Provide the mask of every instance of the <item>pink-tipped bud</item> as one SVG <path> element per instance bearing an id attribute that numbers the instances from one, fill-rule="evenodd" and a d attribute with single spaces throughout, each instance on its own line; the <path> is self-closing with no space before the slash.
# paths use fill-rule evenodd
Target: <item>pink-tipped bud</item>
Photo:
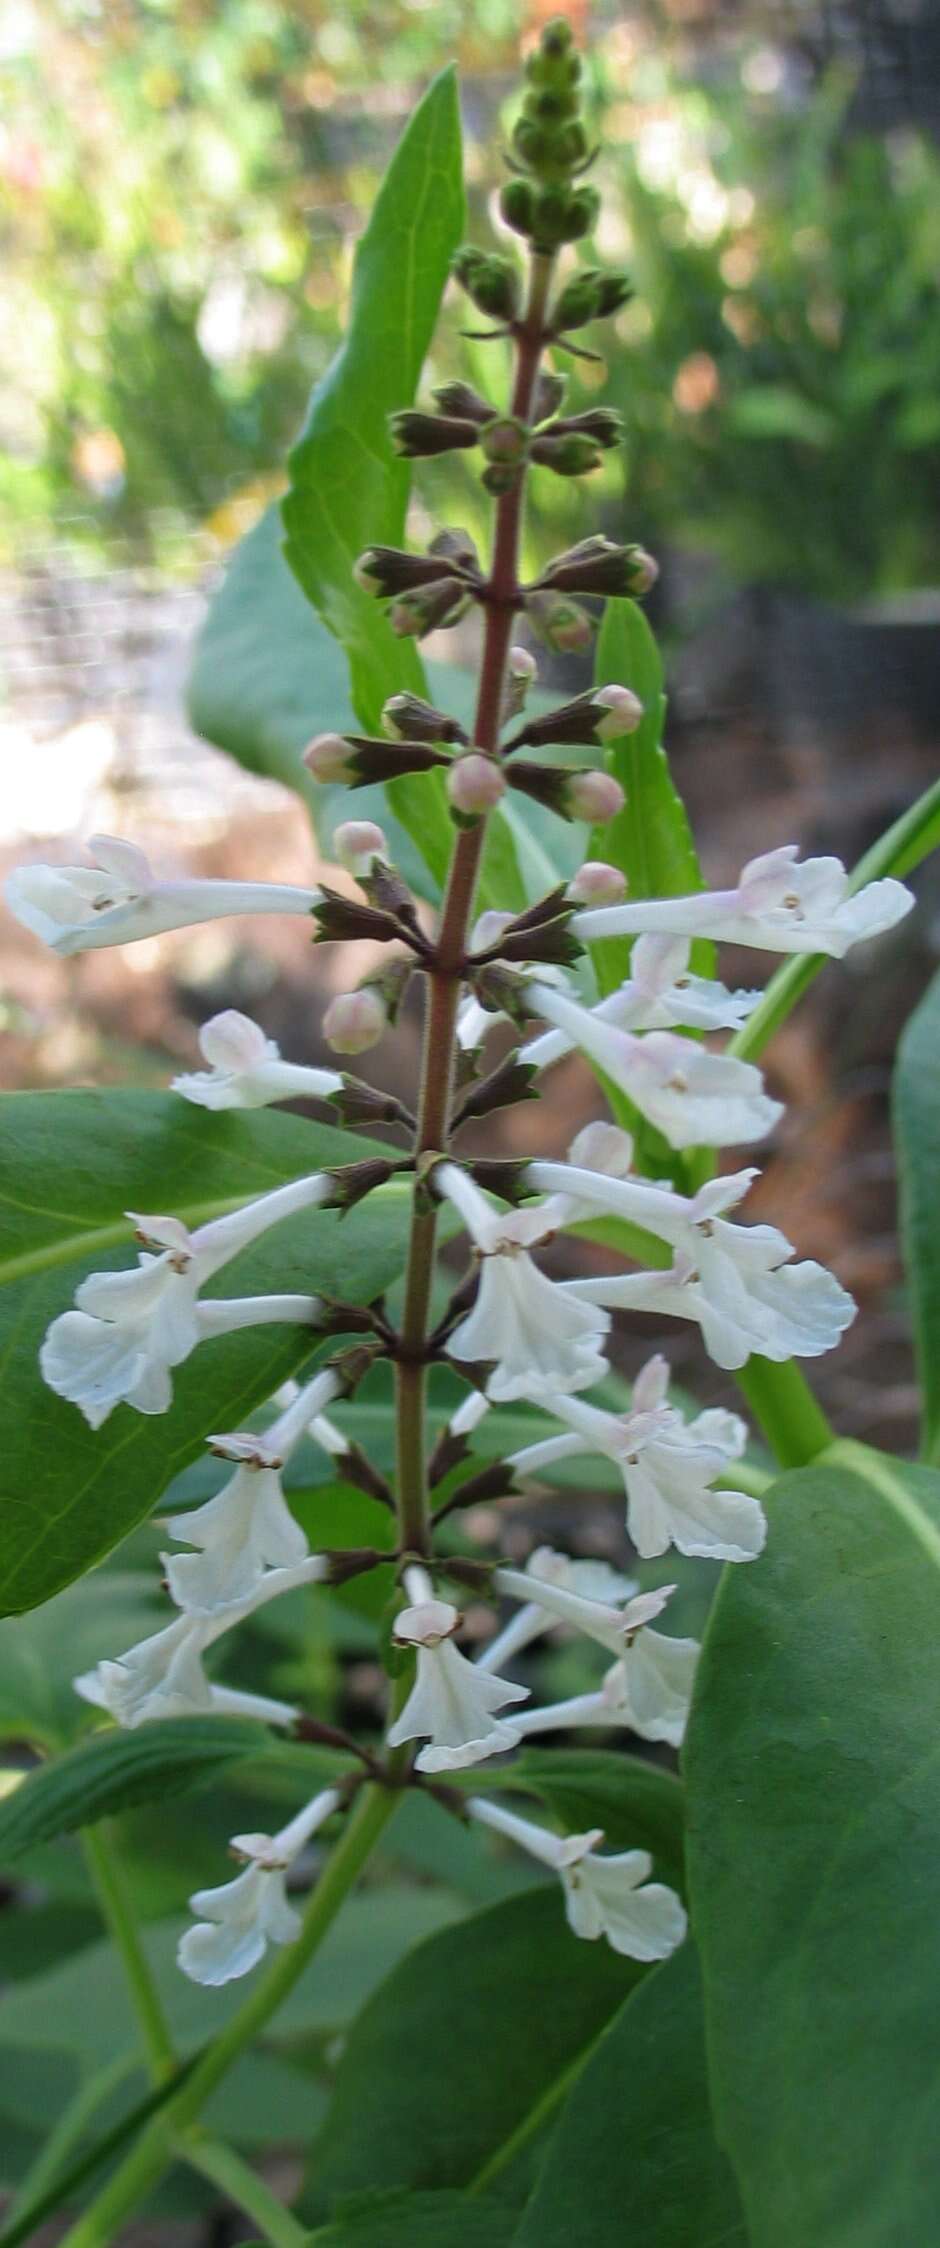
<path id="1" fill-rule="evenodd" d="M 388 1014 L 380 993 L 367 985 L 359 990 L 338 995 L 330 1004 L 323 1019 L 323 1033 L 331 1048 L 339 1053 L 357 1054 L 373 1046 L 383 1036 L 388 1024 Z"/>
<path id="2" fill-rule="evenodd" d="M 356 878 L 368 874 L 375 858 L 388 861 L 388 844 L 384 832 L 377 824 L 367 821 L 350 820 L 342 823 L 336 829 L 333 840 L 333 853 L 336 861 Z"/>
<path id="3" fill-rule="evenodd" d="M 622 810 L 626 800 L 624 790 L 613 776 L 599 771 L 587 771 L 571 774 L 566 791 L 569 815 L 599 825 L 606 824 Z"/>
<path id="4" fill-rule="evenodd" d="M 608 714 L 595 721 L 595 733 L 600 740 L 613 739 L 634 732 L 644 717 L 644 705 L 633 691 L 622 685 L 612 684 L 597 691 L 593 697 L 595 706 L 599 706 Z"/>
<path id="5" fill-rule="evenodd" d="M 648 593 L 658 580 L 660 573 L 658 564 L 654 557 L 637 545 L 630 550 L 633 568 L 632 591 L 638 597 Z"/>
<path id="6" fill-rule="evenodd" d="M 599 906 L 621 902 L 626 895 L 627 887 L 626 878 L 618 868 L 606 862 L 589 861 L 584 863 L 568 887 L 567 897 L 579 905 Z"/>
<path id="7" fill-rule="evenodd" d="M 496 806 L 506 792 L 506 779 L 494 761 L 481 752 L 472 751 L 454 761 L 449 771 L 447 785 L 449 800 L 456 813 L 469 818 L 482 816 Z"/>
<path id="8" fill-rule="evenodd" d="M 509 675 L 513 680 L 530 684 L 537 676 L 537 664 L 531 652 L 520 646 L 512 646 L 509 651 L 508 664 Z"/>
<path id="9" fill-rule="evenodd" d="M 348 782 L 355 778 L 350 743 L 336 732 L 319 734 L 312 739 L 303 752 L 303 762 L 314 778 L 321 783 Z"/>

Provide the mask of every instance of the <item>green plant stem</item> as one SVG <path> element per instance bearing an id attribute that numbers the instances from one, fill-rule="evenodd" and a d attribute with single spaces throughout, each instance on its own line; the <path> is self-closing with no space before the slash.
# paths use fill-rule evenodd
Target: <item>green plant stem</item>
<path id="1" fill-rule="evenodd" d="M 260 2228 L 273 2248 L 304 2248 L 310 2234 L 273 2193 L 264 2180 L 242 2157 L 225 2144 L 199 2132 L 191 2135 L 181 2149 L 188 2163 L 217 2187 Z"/>
<path id="2" fill-rule="evenodd" d="M 68 2231 L 59 2248 L 105 2248 L 143 2199 L 148 2195 L 174 2157 L 177 2140 L 195 2122 L 210 2094 L 280 2006 L 318 1949 L 400 1799 L 395 1791 L 369 1786 L 363 1789 L 343 1834 L 310 1897 L 299 1938 L 282 1951 L 223 2032 L 198 2060 L 177 2094 L 169 2100 L 93 2204 Z"/>
<path id="3" fill-rule="evenodd" d="M 433 964 L 429 971 L 415 1156 L 444 1151 L 448 1143 L 456 1057 L 456 1025 L 463 965 L 488 824 L 483 818 L 458 833 L 451 860 Z M 401 1547 L 424 1555 L 428 1547 L 428 1499 L 425 1460 L 426 1349 L 436 1250 L 436 1214 L 424 1206 L 420 1186 L 415 1196 L 406 1269 L 405 1304 L 396 1370 L 397 1501 Z M 477 747 L 498 755 L 506 666 L 518 598 L 517 568 L 525 479 L 522 473 L 497 505 L 491 573 L 485 593 L 486 620 L 473 739 Z M 532 260 L 527 307 L 519 335 L 510 414 L 524 422 L 530 420 L 544 343 L 544 321 L 554 259 L 536 253 Z"/>
<path id="4" fill-rule="evenodd" d="M 849 887 L 853 893 L 867 882 L 888 876 L 903 877 L 940 845 L 940 781 L 934 783 L 878 840 L 853 869 Z M 753 1060 L 759 1056 L 821 969 L 829 963 L 829 954 L 791 957 L 779 968 L 769 982 L 760 1003 L 731 1042 L 727 1051 L 739 1058 Z"/>
<path id="5" fill-rule="evenodd" d="M 734 1377 L 782 1468 L 803 1466 L 816 1458 L 834 1442 L 834 1432 L 796 1362 L 775 1363 L 753 1355 Z"/>
<path id="6" fill-rule="evenodd" d="M 105 1921 L 119 1953 L 139 2024 L 153 2083 L 160 2084 L 176 2067 L 176 2057 L 162 2004 L 142 1944 L 115 1850 L 109 1841 L 109 1821 L 85 1829 L 82 1837 L 84 1852 Z"/>

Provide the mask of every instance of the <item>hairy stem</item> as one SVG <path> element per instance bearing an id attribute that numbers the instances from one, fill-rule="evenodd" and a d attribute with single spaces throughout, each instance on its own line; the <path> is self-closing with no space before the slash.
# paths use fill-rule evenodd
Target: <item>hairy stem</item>
<path id="1" fill-rule="evenodd" d="M 442 1151 L 447 1147 L 452 1104 L 461 977 L 486 834 L 485 817 L 458 834 L 451 861 L 434 961 L 429 971 L 415 1154 Z M 405 1306 L 397 1370 L 396 1418 L 399 1521 L 402 1547 L 420 1553 L 427 1551 L 428 1515 L 424 1437 L 426 1413 L 426 1345 L 436 1246 L 436 1215 L 421 1206 L 420 1189 L 414 1205 L 406 1273 Z M 497 505 L 491 573 L 484 597 L 486 619 L 473 740 L 478 748 L 498 754 L 506 665 L 518 597 L 517 567 L 524 492 L 524 471 Z M 530 420 L 544 343 L 545 312 L 554 259 L 533 254 L 526 312 L 518 334 L 516 366 L 510 412 L 521 421 Z"/>
<path id="2" fill-rule="evenodd" d="M 148 2195 L 174 2157 L 176 2140 L 194 2123 L 213 2090 L 278 2009 L 318 1949 L 401 1797 L 391 1789 L 365 1787 L 308 1902 L 300 1937 L 282 1951 L 223 2032 L 200 2057 L 175 2096 L 168 2100 L 124 2163 L 115 2172 L 99 2197 L 64 2237 L 61 2248 L 106 2248 L 141 2201 Z"/>

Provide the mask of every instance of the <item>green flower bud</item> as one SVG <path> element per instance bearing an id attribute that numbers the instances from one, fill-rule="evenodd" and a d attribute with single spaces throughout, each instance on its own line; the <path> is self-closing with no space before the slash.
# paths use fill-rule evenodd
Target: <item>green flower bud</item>
<path id="1" fill-rule="evenodd" d="M 506 321 L 515 320 L 519 307 L 519 279 L 516 269 L 509 259 L 493 254 L 486 254 L 468 244 L 459 250 L 453 259 L 452 272 L 475 306 L 487 316 Z"/>
<path id="2" fill-rule="evenodd" d="M 500 197 L 500 210 L 505 223 L 523 236 L 530 237 L 533 230 L 536 198 L 534 189 L 529 181 L 514 177 L 503 186 Z"/>
<path id="3" fill-rule="evenodd" d="M 506 466 L 519 467 L 525 459 L 528 447 L 529 433 L 525 424 L 511 415 L 495 417 L 480 430 L 480 444 L 488 462 Z"/>
<path id="4" fill-rule="evenodd" d="M 619 272 L 602 273 L 599 269 L 587 267 L 576 273 L 560 292 L 552 312 L 552 326 L 557 334 L 615 313 L 633 294 L 627 275 Z"/>
<path id="5" fill-rule="evenodd" d="M 555 168 L 555 141 L 550 127 L 533 119 L 524 116 L 517 120 L 512 133 L 512 144 L 514 152 L 527 167 L 536 173 Z"/>
<path id="6" fill-rule="evenodd" d="M 551 469 L 555 473 L 564 477 L 576 477 L 597 469 L 602 463 L 602 452 L 590 437 L 578 433 L 558 436 L 551 434 L 537 437 L 532 441 L 531 456 L 534 461 Z"/>
<path id="7" fill-rule="evenodd" d="M 591 643 L 594 627 L 591 617 L 576 602 L 553 591 L 536 589 L 525 596 L 525 609 L 533 629 L 545 644 L 559 653 L 576 652 L 587 648 Z"/>
<path id="8" fill-rule="evenodd" d="M 540 375 L 536 391 L 533 409 L 533 421 L 537 424 L 547 420 L 557 413 L 564 399 L 567 388 L 567 378 L 551 371 L 546 371 Z"/>
<path id="9" fill-rule="evenodd" d="M 524 114 L 537 122 L 548 123 L 566 123 L 577 116 L 578 106 L 578 96 L 574 88 L 546 84 L 527 93 L 524 100 Z"/>
<path id="10" fill-rule="evenodd" d="M 582 238 L 592 230 L 599 216 L 601 201 L 598 191 L 593 186 L 585 185 L 572 191 L 569 198 L 569 230 L 564 239 L 572 241 Z"/>
<path id="11" fill-rule="evenodd" d="M 388 614 L 389 623 L 396 636 L 422 638 L 430 631 L 454 625 L 465 613 L 473 597 L 463 580 L 450 578 L 425 588 L 405 593 L 395 601 Z"/>

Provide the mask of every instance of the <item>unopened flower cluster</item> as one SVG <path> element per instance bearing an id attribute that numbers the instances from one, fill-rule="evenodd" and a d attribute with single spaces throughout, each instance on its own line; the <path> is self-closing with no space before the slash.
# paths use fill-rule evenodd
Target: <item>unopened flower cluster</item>
<path id="1" fill-rule="evenodd" d="M 855 1313 L 850 1295 L 820 1263 L 798 1259 L 782 1232 L 741 1214 L 756 1169 L 730 1169 L 691 1192 L 638 1174 L 630 1134 L 601 1121 L 582 1130 L 564 1159 L 486 1163 L 451 1150 L 370 1160 L 296 1179 L 191 1231 L 174 1214 L 136 1214 L 137 1264 L 89 1276 L 50 1327 L 41 1353 L 45 1381 L 97 1430 L 113 1412 L 169 1412 L 176 1369 L 215 1338 L 277 1321 L 297 1331 L 298 1360 L 319 1356 L 249 1427 L 209 1437 L 226 1477 L 206 1504 L 168 1518 L 163 1566 L 173 1620 L 76 1683 L 122 1727 L 209 1709 L 294 1728 L 301 1710 L 220 1682 L 205 1657 L 263 1603 L 298 1585 L 331 1583 L 389 1557 L 313 1550 L 285 1495 L 283 1475 L 300 1443 L 313 1440 L 354 1477 L 362 1461 L 332 1414 L 390 1340 L 382 1321 L 316 1293 L 315 1224 L 310 1227 L 313 1293 L 218 1293 L 229 1263 L 265 1243 L 269 1265 L 286 1226 L 381 1190 L 394 1171 L 413 1174 L 415 1194 L 456 1214 L 470 1247 L 470 1272 L 433 1344 L 468 1385 L 437 1455 L 448 1472 L 472 1462 L 472 1435 L 492 1409 L 522 1400 L 542 1416 L 538 1437 L 503 1462 L 506 1492 L 571 1456 L 611 1462 L 622 1480 L 629 1548 L 668 1573 L 670 1552 L 739 1564 L 756 1562 L 766 1537 L 762 1507 L 737 1478 L 748 1435 L 741 1418 L 721 1408 L 689 1414 L 671 1397 L 667 1361 L 655 1354 L 637 1377 L 626 1411 L 608 1402 L 613 1316 L 631 1311 L 693 1324 L 720 1369 L 832 1350 Z M 630 897 L 618 866 L 597 859 L 523 914 L 487 911 L 469 934 L 458 1022 L 464 1121 L 518 1095 L 575 1049 L 674 1150 L 752 1147 L 782 1114 L 758 1070 L 714 1043 L 744 1025 L 760 995 L 692 971 L 693 942 L 837 957 L 895 924 L 912 903 L 903 885 L 886 879 L 853 890 L 838 859 L 802 859 L 789 843 L 752 857 L 732 887 L 677 897 Z M 540 1734 L 585 1731 L 679 1746 L 693 1690 L 697 1645 L 670 1628 L 671 1582 L 641 1592 L 629 1574 L 540 1546 L 520 1569 L 495 1556 L 473 1568 L 500 1615 L 483 1652 L 466 1650 L 456 1564 L 430 1538 L 425 1553 L 401 1551 L 393 1642 L 411 1680 L 386 1731 L 386 1750 L 410 1760 L 412 1781 L 458 1794 L 454 1779 Z M 62 955 L 231 914 L 311 915 L 320 941 L 369 935 L 387 946 L 380 973 L 332 1002 L 323 1027 L 337 1056 L 357 1055 L 381 1037 L 411 976 L 434 973 L 435 943 L 373 822 L 348 819 L 334 846 L 359 892 L 211 881 L 161 881 L 134 845 L 98 837 L 91 866 L 22 868 L 8 885 L 14 912 Z M 486 821 L 513 787 L 563 817 L 601 825 L 630 815 L 609 760 L 647 714 L 633 681 L 609 683 L 526 719 L 537 663 L 521 637 L 506 654 L 500 742 L 476 743 L 457 720 L 411 693 L 389 698 L 378 737 L 320 735 L 306 754 L 313 775 L 355 788 L 406 773 L 443 773 L 456 835 Z M 572 1930 L 642 1961 L 666 1956 L 684 1934 L 683 1907 L 640 1849 L 610 1855 L 599 1830 L 563 1835 L 504 1806 L 506 1770 L 498 1798 L 461 1790 L 459 1808 L 557 1873 Z M 278 1834 L 235 1835 L 236 1877 L 196 1896 L 179 1963 L 192 1978 L 214 1985 L 244 1973 L 299 1930 L 287 1883 L 317 1833 L 343 1814 L 366 1766 L 316 1794 Z M 589 470 L 616 438 L 615 416 L 562 413 L 564 382 L 543 375 L 528 418 L 504 414 L 462 383 L 444 386 L 434 407 L 396 416 L 394 441 L 406 455 L 478 448 L 486 486 L 502 504 L 531 462 L 566 476 Z M 592 225 L 597 201 L 578 176 L 586 152 L 568 35 L 551 26 L 533 58 L 503 215 L 544 265 Z M 202 1028 L 203 1070 L 175 1079 L 178 1098 L 206 1109 L 252 1109 L 303 1096 L 326 1103 L 347 1125 L 409 1119 L 344 1071 L 296 1065 L 246 1016 L 226 1012 Z M 488 582 L 472 540 L 447 529 L 421 555 L 374 547 L 355 571 L 400 634 L 419 636 L 488 601 Z M 595 625 L 584 600 L 642 595 L 656 572 L 641 550 L 595 536 L 559 556 L 515 597 L 519 628 L 563 651 L 585 645 Z M 560 1282 L 541 1261 L 551 1240 L 587 1220 L 621 1220 L 638 1249 L 620 1270 Z M 515 260 L 463 251 L 457 277 L 498 331 L 518 336 L 522 314 Z M 583 1693 L 549 1704 L 533 1698 L 528 1650 L 559 1631 L 580 1636 L 594 1680 Z M 626 279 L 582 269 L 561 284 L 542 336 L 556 342 L 625 301 Z M 599 1001 L 592 983 L 590 946 L 607 937 L 632 939 L 628 979 Z M 488 1071 L 484 1048 L 496 1023 L 515 1025 L 517 1054 Z M 352 1327 L 367 1339 L 330 1357 L 327 1338 Z M 568 746 L 579 754 L 570 767 L 525 753 Z"/>

